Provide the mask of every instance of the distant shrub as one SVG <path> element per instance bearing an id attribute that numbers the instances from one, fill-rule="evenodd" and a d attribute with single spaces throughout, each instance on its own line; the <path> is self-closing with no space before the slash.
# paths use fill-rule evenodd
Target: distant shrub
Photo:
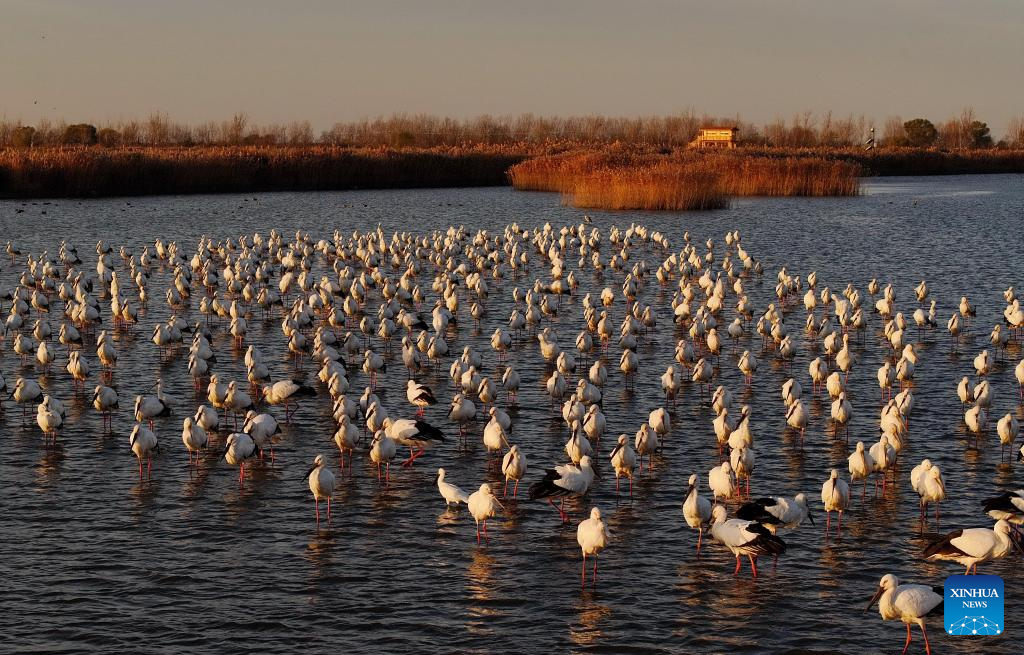
<path id="1" fill-rule="evenodd" d="M 97 143 L 97 129 L 92 125 L 83 123 L 70 125 L 66 127 L 60 142 L 67 145 L 93 145 Z"/>
<path id="2" fill-rule="evenodd" d="M 922 118 L 918 118 L 906 122 L 903 126 L 905 131 L 907 144 L 913 147 L 926 147 L 934 144 L 938 136 L 938 131 L 932 122 L 927 119 Z"/>
<path id="3" fill-rule="evenodd" d="M 97 140 L 99 144 L 105 147 L 119 147 L 122 143 L 122 135 L 117 131 L 110 128 L 105 128 L 98 131 L 97 136 Z"/>
<path id="4" fill-rule="evenodd" d="M 36 132 L 35 128 L 31 126 L 20 126 L 14 131 L 12 141 L 13 145 L 17 147 L 28 147 L 33 146 Z"/>

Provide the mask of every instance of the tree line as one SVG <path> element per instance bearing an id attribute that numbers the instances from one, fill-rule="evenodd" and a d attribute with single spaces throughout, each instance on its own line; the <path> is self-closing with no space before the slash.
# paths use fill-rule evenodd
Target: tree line
<path id="1" fill-rule="evenodd" d="M 807 112 L 759 125 L 735 117 L 719 117 L 691 112 L 665 116 L 629 117 L 582 116 L 552 117 L 529 114 L 496 116 L 486 115 L 466 119 L 402 113 L 378 118 L 339 122 L 317 136 L 308 121 L 263 125 L 254 124 L 245 113 L 237 113 L 228 120 L 194 124 L 175 122 L 166 113 L 154 113 L 144 120 L 131 120 L 101 125 L 42 120 L 31 126 L 18 121 L 0 120 L 0 147 L 26 147 L 59 145 L 142 146 L 251 145 L 300 146 L 318 144 L 358 147 L 430 148 L 481 144 L 494 146 L 621 143 L 679 147 L 691 142 L 702 127 L 727 125 L 739 127 L 741 143 L 753 146 L 816 148 L 865 147 L 873 137 L 873 145 L 884 147 L 936 147 L 954 149 L 1002 147 L 1024 149 L 1024 116 L 1013 119 L 1006 134 L 996 142 L 988 125 L 967 108 L 957 116 L 937 122 L 921 117 L 908 119 L 890 116 L 876 136 L 873 122 L 863 116 L 836 117 L 830 111 L 819 115 Z"/>

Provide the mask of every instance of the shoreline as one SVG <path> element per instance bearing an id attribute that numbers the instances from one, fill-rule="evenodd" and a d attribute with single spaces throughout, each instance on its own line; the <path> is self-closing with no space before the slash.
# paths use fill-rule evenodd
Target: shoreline
<path id="1" fill-rule="evenodd" d="M 513 186 L 508 172 L 514 165 L 552 155 L 591 153 L 641 153 L 647 160 L 675 157 L 685 152 L 692 157 L 704 156 L 696 151 L 660 151 L 655 148 L 559 144 L 544 146 L 472 146 L 423 149 L 369 148 L 361 149 L 332 146 L 174 146 L 106 148 L 102 146 L 65 146 L 0 149 L 0 199 L 92 198 L 235 193 L 327 191 Z M 765 159 L 813 158 L 846 162 L 859 166 L 859 178 L 878 177 L 1024 173 L 1024 150 L 976 150 L 954 151 L 901 148 L 872 150 L 844 149 L 740 148 L 712 154 L 722 157 Z"/>

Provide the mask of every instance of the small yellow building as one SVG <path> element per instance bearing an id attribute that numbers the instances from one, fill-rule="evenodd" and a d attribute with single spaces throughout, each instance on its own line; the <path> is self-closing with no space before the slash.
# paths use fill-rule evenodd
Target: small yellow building
<path id="1" fill-rule="evenodd" d="M 714 126 L 716 127 L 701 128 L 696 138 L 690 145 L 694 147 L 705 148 L 737 148 L 739 128 L 734 126 Z"/>

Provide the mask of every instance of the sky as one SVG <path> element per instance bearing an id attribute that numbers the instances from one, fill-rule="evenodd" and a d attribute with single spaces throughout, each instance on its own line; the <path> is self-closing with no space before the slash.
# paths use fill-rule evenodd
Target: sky
<path id="1" fill-rule="evenodd" d="M 804 112 L 865 115 L 881 128 L 887 116 L 948 118 L 969 106 L 1001 137 L 1012 117 L 1024 115 L 1024 0 L 704 0 L 503 0 L 241 1 L 229 0 L 0 0 L 0 118 L 30 122 L 43 118 L 100 123 L 144 117 L 158 110 L 181 122 L 219 121 L 243 111 L 256 123 L 309 120 L 318 132 L 337 122 L 402 112 L 468 117 L 485 113 L 506 114 L 638 116 L 692 111 L 762 123 Z"/>

